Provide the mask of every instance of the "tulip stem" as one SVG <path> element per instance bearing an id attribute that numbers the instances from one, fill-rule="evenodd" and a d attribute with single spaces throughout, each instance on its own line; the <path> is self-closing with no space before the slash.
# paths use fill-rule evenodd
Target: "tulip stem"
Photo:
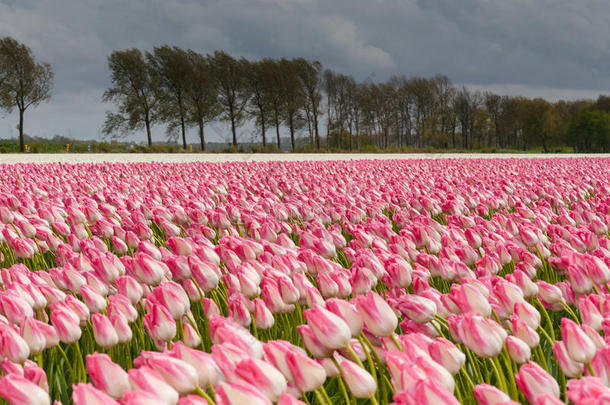
<path id="1" fill-rule="evenodd" d="M 562 301 L 562 304 L 564 308 L 577 324 L 580 325 L 580 321 L 576 314 L 575 314 L 567 303 L 564 302 L 566 301 Z"/>
<path id="2" fill-rule="evenodd" d="M 502 391 L 507 392 L 506 382 L 505 381 L 501 374 L 498 365 L 499 367 L 499 362 L 497 358 L 498 357 L 494 357 L 490 359 L 490 362 L 492 366 L 493 371 L 496 377 L 498 386 Z"/>
<path id="3" fill-rule="evenodd" d="M 369 350 L 372 350 L 367 347 L 366 346 L 360 335 L 358 339 L 362 347 L 365 352 L 368 365 L 375 382 L 375 384 L 377 388 L 375 395 L 378 396 L 379 394 L 379 384 L 376 369 L 373 361 L 370 354 Z"/>
<path id="4" fill-rule="evenodd" d="M 554 339 L 554 335 L 553 337 L 549 336 L 549 335 L 546 331 L 542 326 L 539 326 L 539 330 L 545 337 L 551 346 L 552 345 L 553 345 L 555 341 Z"/>
<path id="5" fill-rule="evenodd" d="M 348 344 L 346 348 L 355 361 L 361 368 L 366 369 L 356 353 L 354 351 L 350 344 Z M 364 348 L 363 349 L 364 351 Z"/>
<path id="6" fill-rule="evenodd" d="M 553 324 L 548 313 L 540 301 L 537 297 L 536 300 L 539 305 L 547 323 L 550 329 L 551 339 L 549 342 L 551 344 L 555 342 L 555 335 L 554 333 Z M 546 332 L 545 330 L 545 335 L 548 336 Z M 540 329 L 544 330 L 542 327 Z"/>
<path id="7" fill-rule="evenodd" d="M 327 402 L 323 395 L 321 394 L 319 390 L 324 388 L 320 387 L 320 389 L 318 389 L 314 390 L 314 393 L 320 404 L 323 404 L 332 405 L 332 402 Z"/>
<path id="8" fill-rule="evenodd" d="M 73 382 L 75 382 L 77 381 L 74 381 L 76 376 L 75 377 L 74 371 L 70 362 L 65 352 L 61 346 L 61 344 L 57 344 L 56 348 L 57 347 L 62 355 L 65 361 L 72 378 Z"/>
<path id="9" fill-rule="evenodd" d="M 215 405 L 215 403 L 213 399 L 203 390 L 199 387 L 196 387 L 196 388 L 195 392 L 202 397 L 211 405 Z"/>
<path id="10" fill-rule="evenodd" d="M 79 376 L 79 381 L 86 382 L 87 378 L 87 375 L 83 360 L 82 355 L 79 344 L 77 341 L 74 345 L 75 345 L 76 355 L 78 359 L 78 361 L 80 365 L 80 370 L 83 374 Z"/>
<path id="11" fill-rule="evenodd" d="M 403 351 L 403 349 L 400 343 L 396 337 L 396 336 L 393 332 L 391 336 L 391 337 L 396 346 L 397 346 L 398 350 Z"/>
<path id="12" fill-rule="evenodd" d="M 592 367 L 590 362 L 587 362 L 586 365 L 589 372 L 590 376 L 595 377 L 596 375 Z"/>

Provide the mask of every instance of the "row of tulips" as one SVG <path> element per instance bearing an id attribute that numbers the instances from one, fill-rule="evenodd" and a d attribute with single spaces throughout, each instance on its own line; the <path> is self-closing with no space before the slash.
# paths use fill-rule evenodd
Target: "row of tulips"
<path id="1" fill-rule="evenodd" d="M 221 404 L 442 404 L 606 404 L 610 398 L 610 159 L 502 159 L 484 160 L 233 163 L 29 165 L 0 166 L 4 187 L 0 195 L 0 354 L 0 395 L 11 404 Z"/>

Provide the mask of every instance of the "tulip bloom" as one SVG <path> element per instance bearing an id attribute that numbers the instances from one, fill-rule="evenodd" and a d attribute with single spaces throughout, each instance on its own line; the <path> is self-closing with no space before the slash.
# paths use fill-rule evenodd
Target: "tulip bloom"
<path id="1" fill-rule="evenodd" d="M 511 401 L 511 398 L 505 393 L 494 386 L 486 384 L 478 384 L 473 390 L 474 395 L 479 405 L 490 405 L 503 404 Z"/>
<path id="2" fill-rule="evenodd" d="M 522 340 L 517 337 L 513 336 L 508 336 L 505 340 L 505 345 L 509 355 L 513 361 L 514 361 L 518 364 L 522 364 L 529 360 L 531 353 L 530 347 Z"/>
<path id="3" fill-rule="evenodd" d="M 14 374 L 10 374 L 0 379 L 0 395 L 10 403 L 12 404 L 35 405 L 47 405 L 51 402 L 48 393 L 37 385 L 18 375 Z"/>
<path id="4" fill-rule="evenodd" d="M 236 364 L 235 373 L 237 376 L 258 389 L 261 393 L 265 394 L 269 400 L 276 402 L 287 389 L 287 382 L 284 376 L 273 366 L 261 360 L 251 358 L 240 361 Z"/>
<path id="5" fill-rule="evenodd" d="M 130 386 L 127 372 L 118 365 L 113 362 L 108 355 L 104 354 L 95 353 L 86 357 L 86 368 L 89 376 L 95 387 L 118 400 Z"/>
<path id="6" fill-rule="evenodd" d="M 597 349 L 594 343 L 582 329 L 582 328 L 573 321 L 566 318 L 562 318 L 561 323 L 561 335 L 566 347 L 567 352 L 574 361 L 582 363 L 588 363 L 593 357 Z"/>
<path id="7" fill-rule="evenodd" d="M 255 387 L 250 384 L 241 382 L 243 383 L 222 383 L 215 388 L 216 405 L 237 405 L 241 404 L 258 405 L 272 405 L 272 402 L 262 393 Z"/>
<path id="8" fill-rule="evenodd" d="M 318 340 L 330 350 L 345 348 L 349 343 L 351 336 L 351 332 L 349 326 L 338 316 L 320 306 L 315 307 L 304 311 L 303 314 L 308 324 Z"/>
<path id="9" fill-rule="evenodd" d="M 320 387 L 324 382 L 326 378 L 326 373 L 324 368 L 319 364 L 302 353 L 296 352 L 288 352 L 285 356 L 285 362 L 296 387 L 303 393 L 312 391 Z"/>
<path id="10" fill-rule="evenodd" d="M 362 296 L 356 298 L 356 304 L 362 316 L 364 324 L 371 333 L 379 337 L 384 337 L 392 335 L 397 327 L 398 321 L 396 315 L 391 308 L 383 298 L 373 291 L 369 291 L 366 295 Z"/>
<path id="11" fill-rule="evenodd" d="M 163 401 L 171 405 L 176 405 L 179 395 L 177 391 L 163 379 L 161 375 L 151 368 L 147 366 L 143 366 L 136 369 L 129 369 L 128 374 L 130 383 L 133 389 L 137 389 L 147 391 Z"/>
<path id="12" fill-rule="evenodd" d="M 564 342 L 560 341 L 556 341 L 553 346 L 553 353 L 558 364 L 563 372 L 566 376 L 571 378 L 575 378 L 581 375 L 584 371 L 584 367 L 583 363 L 580 363 L 573 360 L 569 355 Z"/>
<path id="13" fill-rule="evenodd" d="M 119 403 L 109 396 L 102 391 L 101 391 L 88 384 L 81 383 L 73 386 L 72 398 L 75 405 L 119 405 Z"/>
<path id="14" fill-rule="evenodd" d="M 515 376 L 515 381 L 523 394 L 530 403 L 535 403 L 538 396 L 544 394 L 548 394 L 559 399 L 560 393 L 558 382 L 536 363 L 530 361 L 520 367 L 519 372 Z"/>
<path id="15" fill-rule="evenodd" d="M 176 323 L 169 312 L 164 306 L 157 304 L 153 304 L 150 312 L 143 317 L 143 322 L 149 334 L 156 339 L 166 342 L 172 340 L 176 334 Z"/>

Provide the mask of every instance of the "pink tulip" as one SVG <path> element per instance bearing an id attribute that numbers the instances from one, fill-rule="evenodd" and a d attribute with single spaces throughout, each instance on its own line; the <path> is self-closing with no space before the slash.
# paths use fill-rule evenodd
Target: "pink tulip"
<path id="1" fill-rule="evenodd" d="M 147 366 L 145 366 L 135 369 L 130 369 L 128 372 L 130 383 L 133 389 L 137 389 L 147 391 L 163 401 L 171 405 L 176 405 L 179 395 L 177 391 L 172 386 L 168 384 L 158 372 Z"/>
<path id="2" fill-rule="evenodd" d="M 427 298 L 415 295 L 408 295 L 401 298 L 397 304 L 397 309 L 410 319 L 418 323 L 423 324 L 428 322 L 433 319 L 437 311 L 437 307 L 434 301 Z"/>
<path id="3" fill-rule="evenodd" d="M 161 375 L 168 384 L 170 385 L 181 395 L 187 394 L 193 392 L 198 386 L 199 377 L 195 368 L 188 363 L 178 358 L 167 355 L 158 355 L 150 357 L 146 363 L 146 364 Z"/>
<path id="4" fill-rule="evenodd" d="M 556 398 L 559 398 L 560 392 L 559 386 L 556 380 L 537 364 L 530 361 L 520 367 L 519 372 L 515 376 L 515 381 L 523 394 L 530 403 L 535 403 L 537 397 L 543 394 L 548 394 Z"/>
<path id="5" fill-rule="evenodd" d="M 453 343 L 446 339 L 442 338 L 439 338 L 434 340 L 428 347 L 429 353 L 432 359 L 447 369 L 452 375 L 456 375 L 465 363 L 466 358 L 465 354 L 458 349 Z"/>
<path id="6" fill-rule="evenodd" d="M 338 316 L 320 306 L 316 306 L 311 309 L 305 310 L 303 314 L 313 333 L 320 342 L 330 350 L 345 348 L 348 344 L 351 337 L 351 332 L 349 326 Z"/>
<path id="7" fill-rule="evenodd" d="M 30 356 L 30 350 L 28 344 L 14 329 L 6 325 L 0 324 L 0 347 L 2 350 L 2 354 L 12 362 L 21 364 Z"/>
<path id="8" fill-rule="evenodd" d="M 560 341 L 556 341 L 553 346 L 553 352 L 555 359 L 559 365 L 563 373 L 568 377 L 574 378 L 579 376 L 583 373 L 584 369 L 584 365 L 573 360 L 569 355 L 564 342 Z"/>
<path id="9" fill-rule="evenodd" d="M 207 353 L 189 348 L 180 342 L 176 342 L 173 346 L 170 355 L 187 363 L 193 367 L 197 373 L 198 377 L 198 386 L 204 389 L 217 384 L 221 377 L 220 371 L 218 367 L 214 362 L 211 355 Z"/>
<path id="10" fill-rule="evenodd" d="M 176 334 L 176 324 L 170 313 L 164 306 L 157 304 L 153 304 L 150 312 L 144 316 L 143 321 L 145 327 L 149 334 L 156 339 L 167 342 L 173 339 Z"/>
<path id="11" fill-rule="evenodd" d="M 30 405 L 47 405 L 51 402 L 48 393 L 37 385 L 22 377 L 15 374 L 10 374 L 0 379 L 0 395 L 11 404 Z"/>
<path id="12" fill-rule="evenodd" d="M 313 360 L 301 353 L 297 352 L 288 352 L 285 356 L 285 362 L 296 387 L 303 393 L 312 391 L 320 387 L 324 382 L 326 378 L 326 373 L 323 367 Z"/>
<path id="13" fill-rule="evenodd" d="M 454 405 L 460 404 L 455 397 L 443 387 L 431 380 L 419 380 L 412 386 L 406 390 L 394 396 L 394 400 L 397 405 L 415 404 L 414 403 L 425 405 L 441 404 Z"/>
<path id="14" fill-rule="evenodd" d="M 582 329 L 573 321 L 566 318 L 562 318 L 561 323 L 561 330 L 562 340 L 564 341 L 566 349 L 569 355 L 574 361 L 582 363 L 588 363 L 594 356 L 597 348 L 594 343 Z"/>
<path id="15" fill-rule="evenodd" d="M 129 299 L 132 304 L 136 304 L 142 296 L 143 292 L 142 288 L 136 280 L 130 276 L 120 276 L 115 279 L 115 282 L 118 292 Z"/>
<path id="16" fill-rule="evenodd" d="M 120 403 L 123 405 L 166 405 L 167 403 L 158 397 L 154 394 L 147 391 L 142 390 L 138 389 L 139 390 L 131 390 L 125 391 L 121 399 Z"/>
<path id="17" fill-rule="evenodd" d="M 365 295 L 356 298 L 356 304 L 361 313 L 365 325 L 375 336 L 383 337 L 392 335 L 398 324 L 398 320 L 391 308 L 377 293 L 371 291 Z"/>
<path id="18" fill-rule="evenodd" d="M 104 354 L 95 353 L 86 357 L 86 364 L 87 372 L 92 382 L 96 388 L 104 392 L 114 398 L 119 399 L 130 386 L 127 372 L 118 365 L 113 362 L 108 355 Z"/>
<path id="19" fill-rule="evenodd" d="M 32 382 L 44 390 L 44 391 L 49 392 L 49 388 L 47 376 L 45 371 L 35 363 L 27 359 L 23 367 L 23 375 L 28 381 Z"/>
<path id="20" fill-rule="evenodd" d="M 271 401 L 255 387 L 246 383 L 222 383 L 215 388 L 216 400 L 216 405 L 232 405 L 245 404 L 245 403 L 253 405 L 272 405 Z"/>
<path id="21" fill-rule="evenodd" d="M 106 348 L 110 348 L 114 346 L 119 342 L 119 338 L 117 333 L 113 325 L 108 317 L 102 314 L 96 313 L 91 315 L 91 322 L 92 324 L 94 337 L 97 344 L 101 347 Z"/>
<path id="22" fill-rule="evenodd" d="M 524 363 L 530 359 L 531 353 L 530 347 L 522 340 L 517 337 L 513 336 L 507 336 L 504 342 L 508 353 L 512 360 L 519 364 Z"/>
<path id="23" fill-rule="evenodd" d="M 495 405 L 504 404 L 512 400 L 507 394 L 495 387 L 491 385 L 485 384 L 480 384 L 475 386 L 473 390 L 474 395 L 479 405 Z"/>
<path id="24" fill-rule="evenodd" d="M 103 392 L 99 390 L 88 384 L 81 383 L 73 386 L 72 398 L 75 405 L 103 405 L 107 404 L 112 405 L 118 405 L 118 402 Z"/>
<path id="25" fill-rule="evenodd" d="M 243 360 L 236 364 L 235 372 L 238 377 L 255 387 L 271 401 L 276 402 L 287 389 L 287 382 L 283 375 L 273 366 L 261 360 L 252 358 Z"/>
<path id="26" fill-rule="evenodd" d="M 371 374 L 355 363 L 340 357 L 338 361 L 342 377 L 352 394 L 357 398 L 371 398 L 375 393 L 377 389 L 376 383 Z"/>
<path id="27" fill-rule="evenodd" d="M 358 337 L 362 331 L 363 325 L 363 319 L 356 306 L 347 301 L 336 298 L 330 298 L 325 302 L 326 309 L 338 316 L 347 324 L 350 329 L 352 337 Z"/>

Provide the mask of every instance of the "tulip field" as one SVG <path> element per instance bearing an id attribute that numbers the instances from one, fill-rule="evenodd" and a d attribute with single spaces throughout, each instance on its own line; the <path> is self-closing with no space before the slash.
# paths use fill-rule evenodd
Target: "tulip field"
<path id="1" fill-rule="evenodd" d="M 60 163 L 0 165 L 0 375 L 0 397 L 9 404 L 198 405 L 471 404 L 610 405 L 610 157 L 548 159 L 485 159 L 147 163 Z"/>

